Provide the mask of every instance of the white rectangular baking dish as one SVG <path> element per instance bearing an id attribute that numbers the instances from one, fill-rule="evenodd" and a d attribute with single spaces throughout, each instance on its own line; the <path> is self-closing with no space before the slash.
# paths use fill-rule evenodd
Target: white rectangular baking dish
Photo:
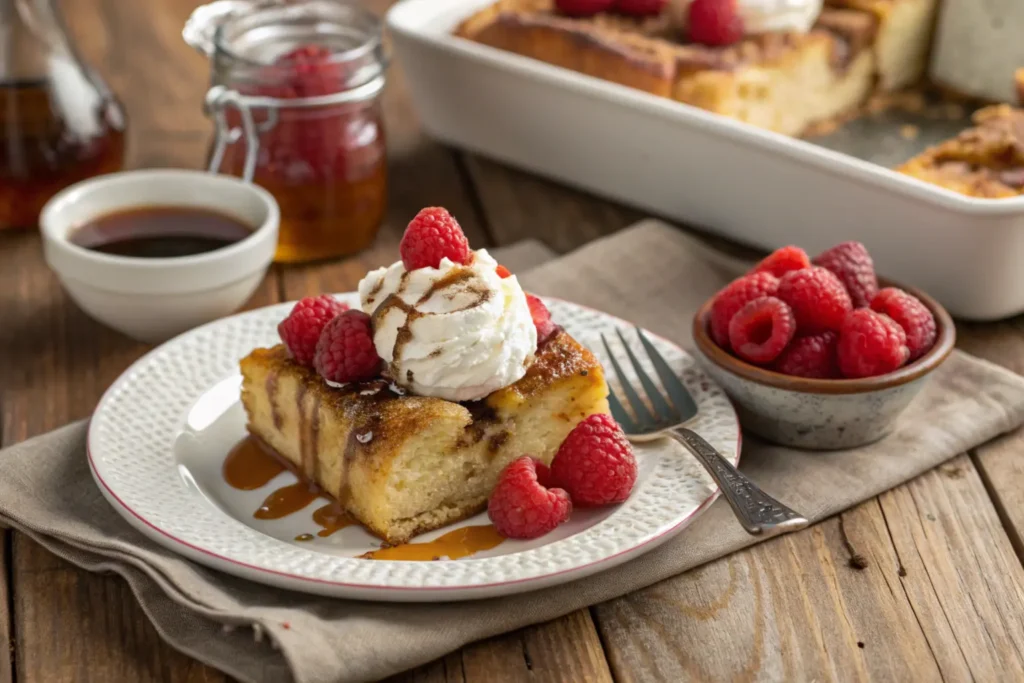
<path id="1" fill-rule="evenodd" d="M 989 321 L 1024 312 L 1024 199 L 985 200 L 966 197 L 849 156 L 638 91 L 451 36 L 457 23 L 493 0 L 404 0 L 390 10 L 387 19 L 397 57 L 425 129 L 440 140 L 667 217 L 702 227 L 741 242 L 770 249 L 795 242 L 813 253 L 844 240 L 861 240 L 871 250 L 880 273 L 933 293 L 956 317 Z"/>

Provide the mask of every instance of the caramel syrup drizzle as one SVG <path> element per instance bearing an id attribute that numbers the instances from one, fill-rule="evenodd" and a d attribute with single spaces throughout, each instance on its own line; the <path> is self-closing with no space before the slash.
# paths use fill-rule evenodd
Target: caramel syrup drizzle
<path id="1" fill-rule="evenodd" d="M 320 496 L 319 492 L 302 481 L 291 484 L 277 489 L 268 496 L 254 514 L 254 518 L 268 520 L 279 519 L 290 515 L 303 509 Z"/>
<path id="2" fill-rule="evenodd" d="M 360 556 L 361 559 L 402 561 L 434 561 L 446 557 L 450 560 L 457 560 L 495 547 L 505 540 L 492 525 L 462 527 L 449 532 L 430 542 L 404 544 L 369 552 Z"/>

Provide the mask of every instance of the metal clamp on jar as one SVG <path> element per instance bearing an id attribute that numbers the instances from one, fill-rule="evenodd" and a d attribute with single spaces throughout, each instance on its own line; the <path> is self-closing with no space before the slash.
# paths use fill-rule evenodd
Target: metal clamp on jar
<path id="1" fill-rule="evenodd" d="M 275 259 L 279 262 L 303 262 L 347 255 L 366 248 L 373 240 L 385 213 L 387 178 L 385 139 L 379 101 L 385 82 L 386 57 L 382 45 L 380 19 L 359 7 L 339 0 L 266 1 L 222 0 L 197 8 L 182 31 L 187 43 L 212 59 L 212 85 L 206 96 L 205 109 L 215 122 L 215 135 L 209 155 L 209 170 L 239 176 L 263 186 L 275 196 L 281 208 L 280 239 Z"/>

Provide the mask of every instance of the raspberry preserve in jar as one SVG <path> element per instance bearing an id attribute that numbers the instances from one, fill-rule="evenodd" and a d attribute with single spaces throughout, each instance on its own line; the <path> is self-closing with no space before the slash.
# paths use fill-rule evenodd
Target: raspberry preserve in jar
<path id="1" fill-rule="evenodd" d="M 212 57 L 212 86 L 206 97 L 206 109 L 215 122 L 215 136 L 210 151 L 209 170 L 239 176 L 263 186 L 273 194 L 282 209 L 276 262 L 303 262 L 343 256 L 362 250 L 373 241 L 385 213 L 387 186 L 385 138 L 379 100 L 386 66 L 379 19 L 357 6 L 340 0 L 293 0 L 288 3 L 224 0 L 198 8 L 184 30 L 186 41 Z"/>

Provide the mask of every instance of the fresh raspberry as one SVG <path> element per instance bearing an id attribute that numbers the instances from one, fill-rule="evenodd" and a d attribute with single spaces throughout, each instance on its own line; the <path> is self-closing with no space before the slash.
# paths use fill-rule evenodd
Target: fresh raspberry
<path id="1" fill-rule="evenodd" d="M 796 328 L 795 318 L 790 307 L 775 297 L 761 297 L 746 304 L 732 319 L 729 326 L 729 337 L 731 347 L 738 356 L 752 363 L 761 365 L 769 363 L 780 355 L 794 336 Z"/>
<path id="2" fill-rule="evenodd" d="M 844 242 L 833 247 L 814 258 L 813 263 L 826 269 L 836 275 L 846 288 L 855 308 L 867 307 L 878 292 L 878 283 L 872 259 L 865 246 L 858 242 Z"/>
<path id="3" fill-rule="evenodd" d="M 836 332 L 830 331 L 816 335 L 812 335 L 795 338 L 776 360 L 774 367 L 776 371 L 787 375 L 819 379 L 837 379 L 841 377 L 838 366 L 837 355 L 838 336 Z"/>
<path id="4" fill-rule="evenodd" d="M 712 46 L 724 46 L 738 42 L 743 38 L 745 31 L 742 19 L 738 11 L 736 0 L 695 0 L 689 5 L 687 23 L 690 39 L 694 42 Z"/>
<path id="5" fill-rule="evenodd" d="M 859 378 L 875 376 L 894 371 L 903 365 L 909 357 L 906 335 L 901 327 L 889 317 L 870 309 L 856 309 L 849 313 L 841 326 L 837 350 L 839 367 L 843 375 L 848 378 Z"/>
<path id="6" fill-rule="evenodd" d="M 607 11 L 611 8 L 615 0 L 555 0 L 555 5 L 560 12 L 566 15 L 578 17 L 590 16 Z"/>
<path id="7" fill-rule="evenodd" d="M 667 4 L 667 0 L 615 0 L 613 10 L 624 15 L 641 17 L 659 15 L 664 9 Z"/>
<path id="8" fill-rule="evenodd" d="M 374 345 L 370 316 L 360 311 L 352 310 L 337 316 L 325 327 L 316 348 L 314 366 L 318 373 L 327 380 L 340 383 L 365 381 L 378 376 L 381 366 L 381 362 Z"/>
<path id="9" fill-rule="evenodd" d="M 910 353 L 909 361 L 915 360 L 928 351 L 934 344 L 937 333 L 936 322 L 930 310 L 917 298 L 898 288 L 889 287 L 881 290 L 872 300 L 870 304 L 871 309 L 884 314 L 893 319 L 906 332 L 907 344 Z"/>
<path id="10" fill-rule="evenodd" d="M 408 225 L 400 244 L 400 254 L 406 270 L 414 270 L 420 268 L 438 268 L 442 259 L 446 257 L 455 263 L 464 264 L 471 263 L 473 255 L 466 237 L 455 218 L 445 208 L 429 207 L 421 210 Z"/>
<path id="11" fill-rule="evenodd" d="M 619 425 L 607 414 L 595 414 L 586 418 L 574 428 L 560 446 L 552 463 L 551 472 L 554 480 L 567 491 L 576 505 L 583 506 L 612 504 L 626 501 L 637 479 L 637 464 L 630 444 Z"/>
<path id="12" fill-rule="evenodd" d="M 500 278 L 504 279 L 511 276 L 511 272 L 504 266 L 499 264 L 496 268 L 496 272 Z"/>
<path id="13" fill-rule="evenodd" d="M 802 335 L 814 334 L 829 330 L 838 330 L 842 324 L 846 315 L 853 307 L 846 289 L 836 276 L 826 269 L 819 267 L 813 267 L 806 269 L 788 272 L 780 280 L 776 296 L 791 307 L 796 319 L 798 332 Z"/>
<path id="14" fill-rule="evenodd" d="M 811 264 L 809 258 L 804 250 L 795 246 L 786 246 L 775 251 L 756 265 L 751 271 L 752 273 L 761 272 L 769 272 L 778 277 L 782 277 L 785 273 L 810 267 Z"/>
<path id="15" fill-rule="evenodd" d="M 537 297 L 531 294 L 525 294 L 533 321 L 537 331 L 537 339 L 539 344 L 547 340 L 557 329 L 556 325 L 552 322 L 550 313 L 545 304 Z"/>
<path id="16" fill-rule="evenodd" d="M 549 469 L 542 463 L 528 456 L 522 456 L 508 465 L 502 472 L 488 503 L 488 514 L 498 533 L 508 538 L 523 539 L 537 538 L 549 532 L 568 519 L 572 510 L 572 503 L 568 493 L 560 488 L 548 488 L 551 478 Z"/>
<path id="17" fill-rule="evenodd" d="M 312 367 L 316 350 L 317 343 L 324 328 L 331 320 L 350 308 L 328 295 L 304 298 L 295 305 L 290 313 L 278 326 L 278 334 L 295 361 L 304 366 Z"/>
<path id="18" fill-rule="evenodd" d="M 722 348 L 729 349 L 729 324 L 733 316 L 748 302 L 764 296 L 774 296 L 778 288 L 779 280 L 773 275 L 766 272 L 750 274 L 739 278 L 728 285 L 717 294 L 711 308 L 711 335 L 715 342 Z"/>

